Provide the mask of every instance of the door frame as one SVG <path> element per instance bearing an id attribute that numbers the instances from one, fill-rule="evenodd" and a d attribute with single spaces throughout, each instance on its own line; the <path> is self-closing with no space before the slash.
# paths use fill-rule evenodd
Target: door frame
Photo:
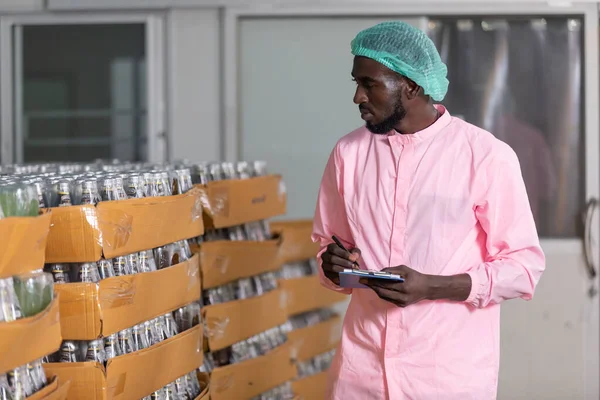
<path id="1" fill-rule="evenodd" d="M 3 164 L 22 162 L 23 129 L 21 119 L 16 117 L 22 114 L 23 107 L 22 90 L 22 45 L 16 47 L 14 39 L 22 41 L 22 27 L 29 25 L 68 25 L 79 24 L 84 25 L 107 24 L 135 24 L 140 23 L 145 25 L 147 108 L 147 138 L 148 162 L 161 162 L 166 160 L 166 122 L 165 89 L 166 81 L 165 58 L 165 31 L 164 26 L 165 16 L 164 12 L 100 12 L 88 13 L 76 12 L 19 14 L 0 16 L 0 123 L 1 159 Z"/>
<path id="2" fill-rule="evenodd" d="M 385 15 L 403 17 L 422 17 L 427 21 L 427 16 L 459 15 L 463 16 L 502 15 L 508 16 L 523 15 L 563 15 L 584 16 L 583 44 L 584 108 L 585 172 L 586 177 L 585 186 L 586 199 L 600 198 L 600 122 L 598 106 L 600 102 L 600 69 L 598 64 L 600 59 L 599 12 L 597 3 L 576 3 L 566 6 L 545 4 L 537 2 L 493 0 L 486 4 L 478 3 L 425 3 L 414 0 L 400 4 L 318 4 L 299 6 L 274 3 L 267 5 L 258 4 L 225 8 L 222 15 L 223 37 L 223 101 L 222 124 L 224 130 L 222 158 L 231 162 L 241 158 L 240 95 L 239 70 L 240 66 L 239 37 L 239 24 L 241 19 L 264 17 L 269 18 L 286 17 L 378 17 Z M 600 397 L 600 384 L 598 380 L 600 373 L 600 295 L 586 301 L 584 312 L 588 319 L 583 338 L 585 353 L 584 391 L 586 400 Z M 555 254 L 582 254 L 583 240 L 578 238 L 562 239 L 540 239 L 547 258 Z M 597 214 L 592 222 L 593 253 L 599 261 L 600 221 Z M 599 287 L 600 277 L 596 276 L 594 286 Z"/>

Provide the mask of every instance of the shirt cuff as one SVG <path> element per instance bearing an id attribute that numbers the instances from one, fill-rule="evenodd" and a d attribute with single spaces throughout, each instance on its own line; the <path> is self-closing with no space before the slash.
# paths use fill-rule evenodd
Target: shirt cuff
<path id="1" fill-rule="evenodd" d="M 471 279 L 471 289 L 470 293 L 468 297 L 464 302 L 471 305 L 474 307 L 479 307 L 480 301 L 485 293 L 486 287 L 485 283 L 481 280 L 478 272 L 479 268 L 475 268 L 475 269 L 467 272 Z"/>

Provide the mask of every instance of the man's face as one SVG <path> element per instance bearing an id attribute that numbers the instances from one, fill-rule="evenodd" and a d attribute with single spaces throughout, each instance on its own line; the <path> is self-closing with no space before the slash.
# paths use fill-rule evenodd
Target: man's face
<path id="1" fill-rule="evenodd" d="M 402 83 L 400 76 L 374 60 L 365 57 L 355 56 L 353 66 L 352 75 L 357 84 L 357 88 L 353 100 L 359 107 L 362 119 L 366 121 L 366 126 L 373 134 L 384 134 L 392 130 L 406 116 L 406 111 L 403 106 L 401 93 Z"/>

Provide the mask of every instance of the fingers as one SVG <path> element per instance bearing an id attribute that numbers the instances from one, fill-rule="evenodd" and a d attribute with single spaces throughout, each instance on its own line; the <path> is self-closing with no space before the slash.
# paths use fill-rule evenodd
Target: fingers
<path id="1" fill-rule="evenodd" d="M 325 276 L 335 284 L 339 286 L 339 273 L 346 269 L 352 269 L 357 268 L 357 261 L 360 257 L 361 253 L 359 249 L 355 248 L 350 251 L 347 251 L 341 248 L 335 243 L 331 243 L 327 247 L 326 251 L 321 255 L 322 263 L 322 268 Z"/>
<path id="2" fill-rule="evenodd" d="M 382 269 L 381 271 L 398 275 L 404 276 L 412 270 L 408 267 L 404 265 L 399 265 L 401 266 L 390 267 Z"/>
<path id="3" fill-rule="evenodd" d="M 384 289 L 391 290 L 398 293 L 406 293 L 405 285 L 397 282 L 382 279 L 378 279 L 360 278 L 359 283 L 363 284 L 372 288 L 376 288 L 375 287 Z"/>
<path id="4" fill-rule="evenodd" d="M 340 286 L 340 282 L 339 275 L 336 273 L 325 272 L 325 276 L 332 282 L 336 285 Z"/>
<path id="5" fill-rule="evenodd" d="M 374 287 L 390 290 L 399 293 L 406 293 L 406 286 L 400 283 L 392 281 L 388 281 L 380 279 L 369 279 L 366 285 L 373 288 Z"/>
<path id="6" fill-rule="evenodd" d="M 325 274 L 338 274 L 344 271 L 345 267 L 329 263 L 326 263 L 325 260 L 322 264 L 322 268 Z"/>
<path id="7" fill-rule="evenodd" d="M 369 286 L 381 299 L 392 303 L 399 307 L 405 307 L 407 304 L 403 294 L 395 291 L 380 287 L 376 286 Z"/>
<path id="8" fill-rule="evenodd" d="M 361 253 L 360 249 L 356 248 L 355 248 L 351 250 L 350 249 L 350 254 L 349 259 L 354 262 L 357 262 L 359 259 L 361 255 Z"/>
<path id="9" fill-rule="evenodd" d="M 326 251 L 321 255 L 321 257 L 325 269 L 325 264 L 342 267 L 341 269 L 337 269 L 336 273 L 339 272 L 345 268 L 355 268 L 355 263 L 350 259 L 351 253 L 348 252 L 340 248 L 337 245 L 333 244 L 328 246 Z"/>
<path id="10" fill-rule="evenodd" d="M 335 272 L 339 272 L 345 268 L 349 268 L 351 269 L 355 267 L 355 264 L 351 261 L 347 259 L 334 255 L 329 254 L 325 252 L 322 256 L 323 264 L 325 264 L 342 267 L 342 268 Z"/>
<path id="11" fill-rule="evenodd" d="M 324 254 L 328 253 L 331 254 L 347 259 L 349 259 L 350 255 L 351 254 L 347 251 L 342 249 L 334 243 L 328 245 L 327 250 Z"/>

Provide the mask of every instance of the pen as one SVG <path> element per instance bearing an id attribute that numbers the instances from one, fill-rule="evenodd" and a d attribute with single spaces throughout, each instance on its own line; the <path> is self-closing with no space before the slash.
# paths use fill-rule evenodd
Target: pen
<path id="1" fill-rule="evenodd" d="M 334 234 L 332 237 L 332 238 L 337 245 L 342 249 L 348 252 L 349 252 L 341 242 Z M 357 261 L 352 262 L 358 267 L 360 267 Z"/>

